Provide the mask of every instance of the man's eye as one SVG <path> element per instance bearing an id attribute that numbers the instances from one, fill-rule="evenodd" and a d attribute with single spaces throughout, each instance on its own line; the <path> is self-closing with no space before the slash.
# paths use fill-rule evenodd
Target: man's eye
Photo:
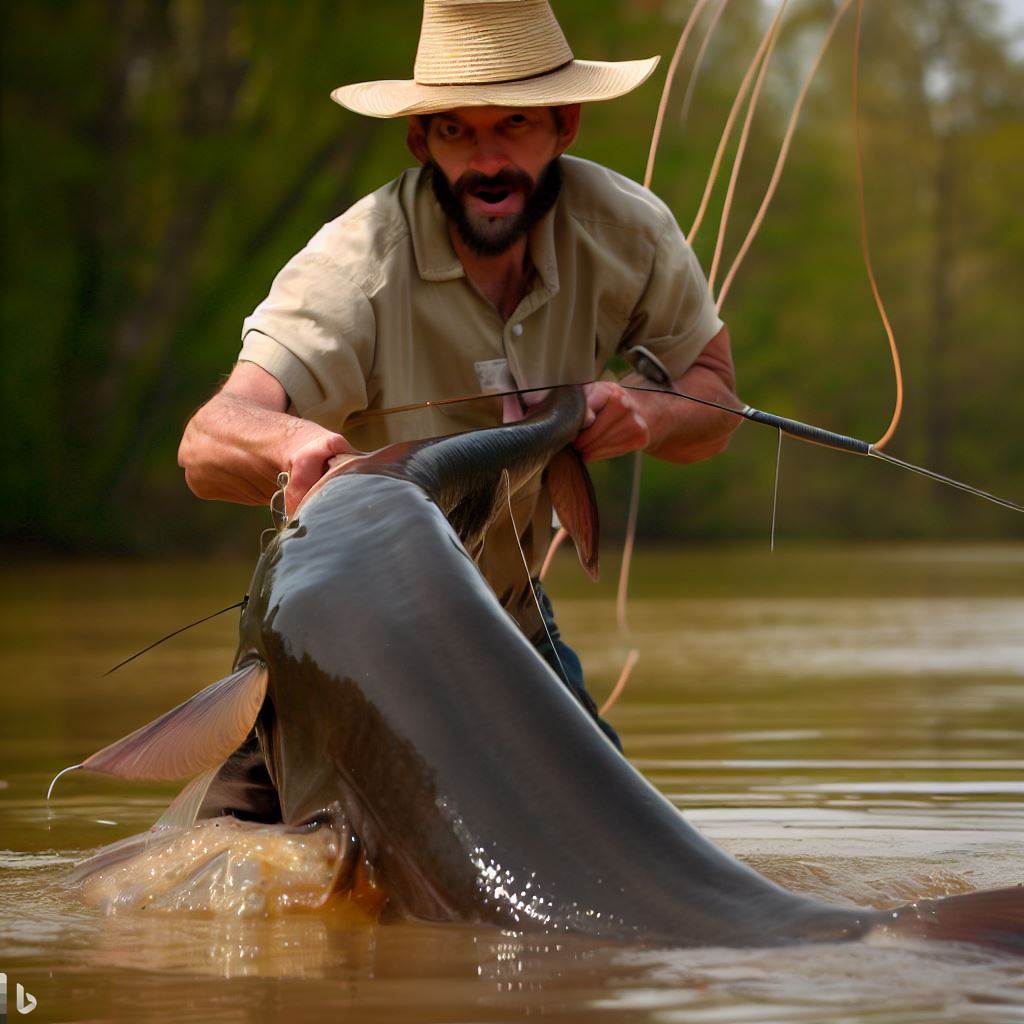
<path id="1" fill-rule="evenodd" d="M 442 135 L 447 138 L 456 138 L 461 132 L 461 128 L 457 125 L 451 122 L 442 124 L 440 130 Z"/>

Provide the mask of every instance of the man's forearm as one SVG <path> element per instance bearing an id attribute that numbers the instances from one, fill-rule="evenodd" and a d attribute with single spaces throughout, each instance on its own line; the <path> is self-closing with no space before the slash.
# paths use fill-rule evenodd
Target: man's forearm
<path id="1" fill-rule="evenodd" d="M 184 469 L 188 486 L 200 497 L 254 504 L 266 503 L 277 488 L 277 474 L 288 467 L 290 454 L 325 429 L 318 425 L 285 413 L 261 407 L 249 400 L 221 392 L 199 409 L 186 427 L 178 453 L 178 462 Z"/>
<path id="2" fill-rule="evenodd" d="M 709 458 L 725 449 L 731 434 L 743 420 L 738 416 L 672 395 L 634 392 L 650 429 L 651 441 L 644 451 L 654 456 L 675 463 L 690 463 Z M 673 383 L 676 391 L 739 409 L 741 405 L 733 390 L 716 370 L 697 364 Z M 623 383 L 645 383 L 631 377 Z"/>
<path id="3" fill-rule="evenodd" d="M 678 463 L 691 463 L 711 457 L 725 449 L 730 435 L 742 421 L 741 417 L 675 396 L 634 392 L 650 432 L 650 440 L 644 450 L 659 458 Z M 706 346 L 692 366 L 673 382 L 676 391 L 738 410 L 743 406 L 736 395 L 736 381 L 728 330 L 725 326 Z"/>
<path id="4" fill-rule="evenodd" d="M 640 449 L 665 460 L 681 463 L 695 462 L 712 456 L 725 449 L 729 436 L 740 421 L 740 417 L 679 397 L 648 390 L 633 391 L 621 385 L 647 383 L 639 375 L 631 374 L 620 383 L 601 381 L 586 386 L 587 410 L 583 428 L 574 443 L 586 461 L 607 459 Z M 682 393 L 737 409 L 741 407 L 735 392 L 735 377 L 727 328 L 723 327 L 707 344 L 691 367 L 673 383 Z"/>
<path id="5" fill-rule="evenodd" d="M 189 486 L 198 497 L 252 504 L 266 503 L 278 487 L 278 474 L 286 470 L 290 477 L 285 498 L 290 513 L 325 471 L 331 458 L 353 450 L 344 437 L 314 422 L 291 415 L 289 397 L 278 380 L 260 366 L 248 361 L 239 361 L 218 394 L 197 411 L 186 427 L 177 455 Z"/>

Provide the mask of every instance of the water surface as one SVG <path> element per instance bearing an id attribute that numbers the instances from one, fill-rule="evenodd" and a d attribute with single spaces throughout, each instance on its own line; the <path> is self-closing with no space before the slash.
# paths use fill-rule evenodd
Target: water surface
<path id="1" fill-rule="evenodd" d="M 242 596 L 251 566 L 181 563 L 26 567 L 10 572 L 2 595 L 0 797 L 0 963 L 12 992 L 18 981 L 38 998 L 31 1020 L 219 1020 L 481 1021 L 534 1017 L 578 1021 L 837 1022 L 1024 1021 L 1021 962 L 953 944 L 870 944 L 763 951 L 653 951 L 447 925 L 358 926 L 343 914 L 304 914 L 261 920 L 140 913 L 105 918 L 61 884 L 69 863 L 92 848 L 149 827 L 176 790 L 73 774 L 63 779 L 49 808 L 42 799 L 50 776 L 224 675 L 233 657 L 234 615 L 198 627 L 104 680 L 102 670 L 162 633 Z M 784 547 L 773 555 L 745 548 L 641 553 L 634 578 L 628 639 L 615 627 L 613 551 L 600 586 L 586 585 L 566 557 L 550 581 L 563 634 L 580 650 L 596 698 L 608 693 L 631 645 L 642 655 L 625 695 L 610 715 L 634 763 L 711 839 L 786 886 L 844 903 L 878 905 L 1024 881 L 1024 547 Z"/>

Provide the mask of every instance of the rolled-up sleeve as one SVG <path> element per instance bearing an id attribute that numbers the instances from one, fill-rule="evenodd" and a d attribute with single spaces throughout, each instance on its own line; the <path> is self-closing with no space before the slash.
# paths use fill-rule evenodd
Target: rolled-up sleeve
<path id="1" fill-rule="evenodd" d="M 724 326 L 719 317 L 704 274 L 695 254 L 674 221 L 659 237 L 648 282 L 632 314 L 621 348 L 643 345 L 662 361 L 674 380 L 690 367 L 705 347 Z"/>
<path id="2" fill-rule="evenodd" d="M 267 298 L 243 321 L 241 350 L 238 359 L 259 365 L 280 382 L 299 415 L 338 430 L 347 417 L 367 406 L 367 384 L 373 364 L 376 324 L 371 304 L 362 290 L 344 276 L 339 267 L 321 252 L 305 249 L 292 258 L 275 278 Z"/>

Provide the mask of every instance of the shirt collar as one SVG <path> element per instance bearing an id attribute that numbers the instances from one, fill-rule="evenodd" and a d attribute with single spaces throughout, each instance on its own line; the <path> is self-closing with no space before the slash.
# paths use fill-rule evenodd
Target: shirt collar
<path id="1" fill-rule="evenodd" d="M 420 168 L 416 173 L 415 190 L 412 199 L 413 215 L 410 219 L 410 231 L 418 271 L 422 279 L 428 281 L 440 281 L 453 280 L 465 276 L 465 270 L 451 243 L 447 219 L 431 188 L 428 169 Z M 546 291 L 553 294 L 558 291 L 559 283 L 555 252 L 554 223 L 559 203 L 530 231 L 529 244 L 531 259 Z"/>
<path id="2" fill-rule="evenodd" d="M 560 197 L 553 208 L 531 230 L 529 241 L 531 259 L 546 291 L 552 294 L 557 293 L 559 286 L 555 242 L 555 219 L 559 215 Z"/>
<path id="3" fill-rule="evenodd" d="M 411 237 L 418 271 L 422 279 L 429 281 L 445 281 L 465 276 L 465 271 L 452 245 L 448 232 L 447 220 L 430 186 L 430 170 L 421 167 L 416 173 L 410 223 Z"/>

